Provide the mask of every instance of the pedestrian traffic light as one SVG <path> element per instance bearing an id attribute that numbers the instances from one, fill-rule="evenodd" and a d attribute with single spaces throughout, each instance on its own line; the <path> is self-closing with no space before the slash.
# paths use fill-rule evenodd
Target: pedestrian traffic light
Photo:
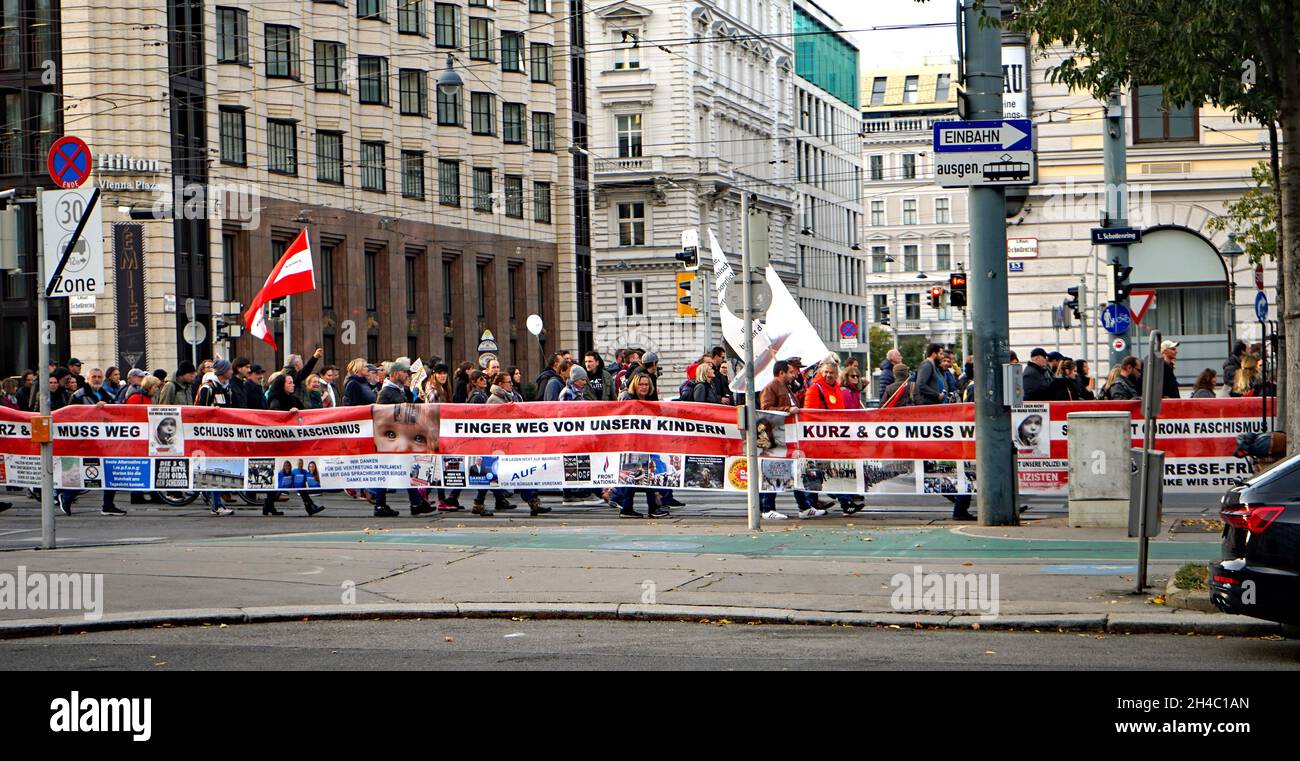
<path id="1" fill-rule="evenodd" d="M 283 317 L 287 311 L 284 300 L 274 300 L 270 302 L 269 315 L 270 319 L 279 319 Z"/>
<path id="2" fill-rule="evenodd" d="M 1113 300 L 1117 303 L 1126 303 L 1128 298 L 1129 293 L 1132 287 L 1128 281 L 1133 270 L 1132 266 L 1124 265 L 1120 265 L 1117 259 L 1112 259 L 1111 264 L 1113 272 L 1113 291 L 1114 295 Z"/>
<path id="3" fill-rule="evenodd" d="M 937 309 L 941 307 L 944 290 L 941 286 L 933 286 L 930 290 L 930 303 L 931 307 Z"/>
<path id="4" fill-rule="evenodd" d="M 694 246 L 690 246 L 675 254 L 675 258 L 682 263 L 686 272 L 694 272 L 698 270 L 699 265 L 698 248 Z"/>
<path id="5" fill-rule="evenodd" d="M 967 277 L 965 272 L 959 272 L 950 274 L 950 293 L 949 297 L 950 303 L 953 307 L 964 308 L 967 306 Z"/>
<path id="6" fill-rule="evenodd" d="M 878 324 L 884 326 L 890 326 L 890 307 L 886 305 L 879 307 L 878 316 Z"/>
<path id="7" fill-rule="evenodd" d="M 1072 311 L 1076 319 L 1082 321 L 1082 315 L 1079 306 L 1079 286 L 1073 286 L 1066 289 L 1069 298 L 1065 301 L 1064 306 Z"/>
<path id="8" fill-rule="evenodd" d="M 677 272 L 676 276 L 677 280 L 677 316 L 682 317 L 693 317 L 698 315 L 697 311 L 692 305 L 692 300 L 695 277 L 691 272 Z"/>

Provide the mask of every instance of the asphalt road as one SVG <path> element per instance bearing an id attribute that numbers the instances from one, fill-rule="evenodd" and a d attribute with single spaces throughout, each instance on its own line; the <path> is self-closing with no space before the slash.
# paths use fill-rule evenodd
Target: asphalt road
<path id="1" fill-rule="evenodd" d="M 317 498 L 326 511 L 309 519 L 296 496 L 277 504 L 285 517 L 263 517 L 259 508 L 236 503 L 237 514 L 229 517 L 213 517 L 201 500 L 183 508 L 152 504 L 131 505 L 127 493 L 118 493 L 116 504 L 130 513 L 120 517 L 99 515 L 99 493 L 87 491 L 74 504 L 72 517 L 56 514 L 56 538 L 60 547 L 181 541 L 285 533 L 356 530 L 381 524 L 388 529 L 417 528 L 445 521 L 473 526 L 540 525 L 564 523 L 636 524 L 618 519 L 616 511 L 591 504 L 566 506 L 557 495 L 542 498 L 554 512 L 531 520 L 526 506 L 488 518 L 470 515 L 468 511 L 430 514 L 416 518 L 409 515 L 404 493 L 390 493 L 389 504 L 403 513 L 399 518 L 374 519 L 371 504 L 332 492 Z M 890 495 L 886 506 L 880 497 L 868 498 L 868 508 L 847 519 L 836 509 L 817 521 L 832 525 L 850 522 L 868 529 L 873 522 L 950 525 L 951 504 L 936 495 Z M 41 523 L 38 503 L 17 492 L 0 492 L 0 499 L 15 505 L 0 515 L 0 549 L 32 549 L 40 545 Z M 744 495 L 676 492 L 687 507 L 673 509 L 671 522 L 733 522 L 742 527 L 745 519 Z M 1218 499 L 1201 495 L 1169 495 L 1164 511 L 1167 515 L 1218 517 Z M 1023 515 L 1026 520 L 1066 515 L 1064 498 L 1026 498 L 1031 510 Z M 785 497 L 778 499 L 778 507 L 793 516 L 793 507 Z M 462 502 L 467 508 L 473 497 L 466 492 Z"/>
<path id="2" fill-rule="evenodd" d="M 1060 633 L 1029 633 L 649 622 L 475 620 L 451 619 L 418 621 L 322 622 L 140 630 L 0 641 L 0 669 L 9 670 L 458 670 L 728 670 L 879 669 L 996 671 L 1058 669 L 1083 670 L 1300 670 L 1300 640 Z"/>

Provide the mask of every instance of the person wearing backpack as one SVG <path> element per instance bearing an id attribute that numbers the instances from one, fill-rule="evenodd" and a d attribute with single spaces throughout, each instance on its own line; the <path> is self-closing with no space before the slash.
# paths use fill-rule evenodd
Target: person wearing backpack
<path id="1" fill-rule="evenodd" d="M 197 373 L 195 366 L 187 360 L 182 360 L 173 379 L 165 383 L 158 401 L 158 405 L 191 405 L 195 397 L 194 380 Z"/>
<path id="2" fill-rule="evenodd" d="M 911 371 L 907 365 L 900 362 L 894 365 L 891 372 L 893 380 L 885 389 L 882 399 L 882 407 L 896 407 L 912 405 L 915 394 L 915 384 L 910 381 Z"/>

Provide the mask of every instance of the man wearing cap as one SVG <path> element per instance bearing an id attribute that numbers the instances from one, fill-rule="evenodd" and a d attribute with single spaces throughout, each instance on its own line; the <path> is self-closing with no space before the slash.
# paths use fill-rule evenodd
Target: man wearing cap
<path id="1" fill-rule="evenodd" d="M 404 362 L 394 361 L 388 365 L 387 377 L 382 384 L 376 398 L 375 405 L 398 405 L 417 404 L 420 402 L 411 402 L 407 393 L 410 377 L 410 366 Z M 407 489 L 411 515 L 416 516 L 433 512 L 436 508 L 422 497 L 418 489 Z M 396 517 L 400 513 L 387 506 L 387 489 L 372 489 L 375 499 L 374 516 L 379 517 Z M 396 411 L 419 409 L 414 407 L 404 407 Z M 376 409 L 375 414 L 381 414 Z"/>
<path id="2" fill-rule="evenodd" d="M 126 382 L 122 384 L 122 386 L 114 403 L 124 404 L 130 395 L 141 389 L 145 377 L 148 377 L 148 373 L 139 368 L 132 368 L 128 373 Z"/>
<path id="3" fill-rule="evenodd" d="M 1161 344 L 1161 351 L 1164 361 L 1164 371 L 1162 393 L 1162 398 L 1180 398 L 1181 394 L 1175 371 L 1179 342 L 1171 340 L 1164 340 Z"/>
<path id="4" fill-rule="evenodd" d="M 73 357 L 68 360 L 67 367 L 74 377 L 77 388 L 73 390 L 79 390 L 85 387 L 87 382 L 82 375 L 82 371 L 83 363 L 77 358 Z"/>
<path id="5" fill-rule="evenodd" d="M 195 365 L 187 360 L 179 361 L 175 377 L 164 385 L 158 401 L 158 405 L 190 405 L 194 397 L 194 386 L 196 371 Z"/>
<path id="6" fill-rule="evenodd" d="M 1029 401 L 1049 401 L 1052 397 L 1053 374 L 1048 365 L 1048 352 L 1039 346 L 1031 351 L 1030 362 L 1024 365 L 1023 380 L 1024 400 Z"/>

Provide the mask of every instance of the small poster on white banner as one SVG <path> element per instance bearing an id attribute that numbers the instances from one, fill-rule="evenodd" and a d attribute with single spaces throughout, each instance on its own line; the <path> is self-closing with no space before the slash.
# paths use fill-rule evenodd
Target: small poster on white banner
<path id="1" fill-rule="evenodd" d="M 1013 443 L 1021 457 L 1050 457 L 1050 428 L 1049 405 L 1045 403 L 1027 403 L 1012 409 L 1012 429 Z"/>
<path id="2" fill-rule="evenodd" d="M 181 408 L 177 406 L 150 406 L 148 410 L 149 432 L 149 452 L 151 456 L 184 455 L 184 437 Z"/>

